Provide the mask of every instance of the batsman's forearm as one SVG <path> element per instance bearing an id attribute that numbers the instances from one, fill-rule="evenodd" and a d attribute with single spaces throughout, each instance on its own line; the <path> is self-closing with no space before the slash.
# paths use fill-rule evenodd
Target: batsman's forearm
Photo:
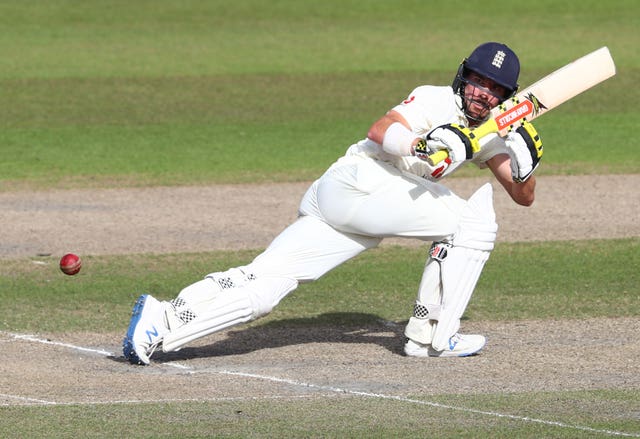
<path id="1" fill-rule="evenodd" d="M 531 206 L 535 199 L 535 192 L 536 180 L 534 175 L 531 175 L 527 180 L 521 183 L 512 182 L 511 189 L 509 193 L 512 199 L 518 204 L 524 206 Z"/>
<path id="2" fill-rule="evenodd" d="M 371 140 L 379 144 L 383 144 L 384 137 L 387 130 L 393 123 L 399 122 L 408 129 L 410 129 L 409 125 L 404 118 L 397 111 L 391 110 L 371 125 L 366 136 Z"/>

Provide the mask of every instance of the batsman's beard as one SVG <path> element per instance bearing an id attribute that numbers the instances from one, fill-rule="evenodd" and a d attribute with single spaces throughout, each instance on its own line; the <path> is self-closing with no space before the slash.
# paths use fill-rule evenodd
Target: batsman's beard
<path id="1" fill-rule="evenodd" d="M 490 113 L 491 107 L 488 102 L 479 99 L 465 98 L 465 115 L 472 121 L 476 123 L 480 123 L 486 121 Z"/>

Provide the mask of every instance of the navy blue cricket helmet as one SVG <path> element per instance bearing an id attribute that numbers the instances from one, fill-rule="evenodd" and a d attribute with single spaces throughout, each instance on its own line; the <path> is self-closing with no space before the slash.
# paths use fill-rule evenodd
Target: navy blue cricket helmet
<path id="1" fill-rule="evenodd" d="M 518 79 L 520 71 L 520 63 L 518 57 L 509 47 L 504 44 L 495 42 L 487 42 L 479 46 L 471 53 L 469 57 L 464 59 L 460 65 L 457 73 L 452 85 L 453 91 L 464 98 L 464 87 L 467 82 L 466 77 L 469 71 L 473 71 L 480 75 L 490 79 L 502 86 L 507 90 L 507 96 L 502 100 L 506 100 L 515 94 L 518 88 Z"/>

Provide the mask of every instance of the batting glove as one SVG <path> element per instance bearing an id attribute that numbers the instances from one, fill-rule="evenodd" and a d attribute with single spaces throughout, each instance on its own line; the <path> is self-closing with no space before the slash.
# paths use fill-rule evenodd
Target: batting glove
<path id="1" fill-rule="evenodd" d="M 426 136 L 427 143 L 430 148 L 435 150 L 446 149 L 449 153 L 449 155 L 454 162 L 461 162 L 472 158 L 473 154 L 480 150 L 479 139 L 475 137 L 471 129 L 455 124 L 448 124 L 437 127 Z"/>
<path id="2" fill-rule="evenodd" d="M 439 179 L 451 173 L 462 162 L 452 165 L 452 161 L 450 157 L 447 157 L 440 162 L 432 165 L 428 159 L 435 151 L 429 147 L 427 143 L 424 139 L 420 139 L 414 148 L 414 155 L 424 161 L 423 168 L 429 176 L 423 174 L 423 177 L 433 180 Z"/>
<path id="3" fill-rule="evenodd" d="M 430 155 L 436 152 L 429 147 L 424 139 L 420 139 L 414 147 L 414 151 L 413 152 L 414 156 L 422 160 L 426 161 Z"/>
<path id="4" fill-rule="evenodd" d="M 505 139 L 505 142 L 509 150 L 509 154 L 511 158 L 511 167 L 512 177 L 515 182 L 524 182 L 530 177 L 538 166 L 543 153 L 542 141 L 533 125 L 526 121 L 514 131 L 508 133 Z"/>

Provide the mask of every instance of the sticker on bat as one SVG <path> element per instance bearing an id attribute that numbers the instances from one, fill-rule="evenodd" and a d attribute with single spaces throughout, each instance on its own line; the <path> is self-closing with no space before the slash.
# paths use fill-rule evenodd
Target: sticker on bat
<path id="1" fill-rule="evenodd" d="M 499 130 L 502 130 L 508 127 L 515 122 L 526 117 L 527 116 L 534 113 L 534 104 L 528 100 L 524 100 L 524 101 L 516 105 L 510 109 L 506 112 L 500 115 L 495 119 Z"/>

